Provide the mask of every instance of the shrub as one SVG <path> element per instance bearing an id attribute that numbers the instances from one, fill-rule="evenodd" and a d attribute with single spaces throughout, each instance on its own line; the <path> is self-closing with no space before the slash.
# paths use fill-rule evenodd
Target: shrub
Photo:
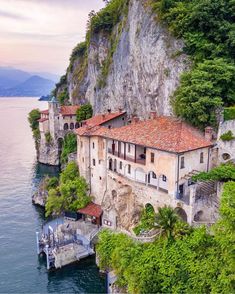
<path id="1" fill-rule="evenodd" d="M 48 178 L 46 182 L 46 188 L 48 191 L 53 188 L 56 188 L 59 184 L 59 179 L 56 177 L 50 177 L 52 178 Z"/>
<path id="2" fill-rule="evenodd" d="M 231 107 L 228 107 L 224 108 L 224 119 L 225 121 L 230 120 L 234 120 L 235 118 L 235 106 Z"/>
<path id="3" fill-rule="evenodd" d="M 91 18 L 90 25 L 91 32 L 96 33 L 100 32 L 101 31 L 111 32 L 113 28 L 119 21 L 121 17 L 123 12 L 126 8 L 128 5 L 129 1 L 127 0 L 112 0 L 108 2 L 106 6 L 97 13 Z"/>
<path id="4" fill-rule="evenodd" d="M 46 132 L 45 135 L 45 139 L 47 144 L 50 145 L 52 142 L 52 137 L 50 133 L 51 132 Z"/>
<path id="5" fill-rule="evenodd" d="M 230 129 L 229 131 L 228 131 L 220 136 L 220 139 L 223 141 L 230 141 L 234 139 L 235 139 L 235 137 Z"/>
<path id="6" fill-rule="evenodd" d="M 76 116 L 77 114 L 77 121 L 80 122 L 87 119 L 91 118 L 93 114 L 93 110 L 91 105 L 92 104 L 88 103 L 83 105 L 77 110 Z"/>
<path id="7" fill-rule="evenodd" d="M 60 104 L 63 105 L 68 104 L 69 100 L 69 95 L 67 90 L 67 86 L 66 89 L 65 89 L 57 95 L 57 98 Z"/>

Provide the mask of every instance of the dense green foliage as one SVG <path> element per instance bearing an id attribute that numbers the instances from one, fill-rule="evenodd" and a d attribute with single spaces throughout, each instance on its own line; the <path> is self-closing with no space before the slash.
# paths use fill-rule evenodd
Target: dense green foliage
<path id="1" fill-rule="evenodd" d="M 85 120 L 91 118 L 93 114 L 93 110 L 91 105 L 92 104 L 88 103 L 83 105 L 77 110 L 76 116 L 77 114 L 77 121 L 80 122 Z"/>
<path id="2" fill-rule="evenodd" d="M 87 47 L 87 43 L 85 40 L 84 42 L 78 43 L 76 47 L 72 50 L 72 53 L 70 57 L 70 64 L 72 64 L 75 60 L 76 59 L 79 57 L 84 56 L 85 52 L 86 54 Z"/>
<path id="3" fill-rule="evenodd" d="M 234 120 L 235 118 L 235 106 L 231 107 L 228 107 L 224 108 L 224 119 L 225 121 L 230 120 Z"/>
<path id="4" fill-rule="evenodd" d="M 234 78 L 235 70 L 234 60 L 235 54 L 235 29 L 234 25 L 235 17 L 235 5 L 233 0 L 194 0 L 190 1 L 186 0 L 152 0 L 152 7 L 158 14 L 161 20 L 166 23 L 172 33 L 176 36 L 184 39 L 185 45 L 184 52 L 191 56 L 193 65 L 190 71 L 182 75 L 181 84 L 174 96 L 172 103 L 176 114 L 197 126 L 202 128 L 209 124 L 216 125 L 215 110 L 222 105 L 227 106 L 233 105 L 235 101 L 235 82 Z"/>
<path id="5" fill-rule="evenodd" d="M 118 276 L 117 284 L 122 287 L 126 287 L 129 293 L 219 293 L 233 293 L 235 284 L 234 266 L 235 222 L 235 182 L 227 182 L 224 187 L 220 211 L 221 218 L 213 228 L 214 234 L 207 233 L 206 229 L 203 227 L 195 229 L 185 230 L 185 234 L 177 235 L 173 238 L 166 235 L 162 236 L 153 243 L 144 244 L 135 242 L 127 236 L 123 234 L 113 233 L 107 230 L 102 231 L 99 236 L 99 242 L 97 246 L 97 251 L 99 256 L 100 266 L 102 269 L 113 268 Z"/>
<path id="6" fill-rule="evenodd" d="M 91 200 L 87 194 L 88 188 L 87 184 L 84 178 L 79 176 L 79 172 L 76 163 L 72 162 L 67 165 L 67 166 L 63 172 L 61 173 L 59 181 L 58 186 L 56 186 L 56 182 L 54 179 L 50 184 L 49 195 L 46 204 L 46 217 L 52 214 L 59 215 L 63 212 L 67 211 L 71 211 L 75 212 L 79 209 L 85 207 Z"/>
<path id="7" fill-rule="evenodd" d="M 225 164 L 221 164 L 221 165 L 214 168 L 208 172 L 202 172 L 192 177 L 192 180 L 195 181 L 205 181 L 212 180 L 226 182 L 231 180 L 235 181 L 235 165 L 232 163 L 229 163 Z"/>
<path id="8" fill-rule="evenodd" d="M 92 16 L 90 23 L 90 29 L 92 33 L 97 33 L 101 31 L 107 32 L 111 32 L 114 26 L 119 22 L 121 17 L 123 13 L 123 10 L 126 9 L 129 1 L 127 0 L 112 0 L 108 2 L 107 1 L 107 5 L 97 13 Z"/>
<path id="9" fill-rule="evenodd" d="M 234 136 L 232 131 L 231 130 L 227 131 L 227 132 L 222 134 L 220 137 L 221 140 L 224 141 L 230 141 L 234 139 L 235 139 L 235 136 Z"/>
<path id="10" fill-rule="evenodd" d="M 39 147 L 40 139 L 40 135 L 39 124 L 38 120 L 39 120 L 41 116 L 40 111 L 39 109 L 33 109 L 28 115 L 28 120 L 33 133 L 33 136 L 35 143 L 37 149 Z"/>
<path id="11" fill-rule="evenodd" d="M 68 155 L 71 153 L 76 152 L 77 148 L 77 136 L 73 133 L 69 133 L 65 135 L 62 148 L 61 157 L 61 163 L 66 163 L 68 160 Z"/>

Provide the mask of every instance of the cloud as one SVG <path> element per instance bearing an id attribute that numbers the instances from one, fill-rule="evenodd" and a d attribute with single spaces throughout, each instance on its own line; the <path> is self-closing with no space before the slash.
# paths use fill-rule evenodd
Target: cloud
<path id="1" fill-rule="evenodd" d="M 77 43 L 83 41 L 86 33 L 86 26 L 88 14 L 91 10 L 98 10 L 104 6 L 103 0 L 0 0 L 0 64 L 4 64 L 14 66 L 20 65 L 25 69 L 33 71 L 53 71 L 62 74 L 68 65 L 70 54 Z"/>
<path id="2" fill-rule="evenodd" d="M 13 13 L 6 11 L 0 10 L 0 17 L 11 18 L 9 19 L 20 20 L 29 20 L 29 17 L 25 17 L 25 16 Z"/>

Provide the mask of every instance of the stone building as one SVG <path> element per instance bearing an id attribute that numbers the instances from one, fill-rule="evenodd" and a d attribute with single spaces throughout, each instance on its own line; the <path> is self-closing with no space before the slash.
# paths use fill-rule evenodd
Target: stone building
<path id="1" fill-rule="evenodd" d="M 96 203 L 102 205 L 103 211 L 103 225 L 114 228 L 129 229 L 137 224 L 141 211 L 145 205 L 151 204 L 155 210 L 165 205 L 171 205 L 183 219 L 191 224 L 204 214 L 202 205 L 198 205 L 198 201 L 202 203 L 199 192 L 206 191 L 208 187 L 197 187 L 191 180 L 192 176 L 202 171 L 207 171 L 211 168 L 212 146 L 210 139 L 210 132 L 206 131 L 205 135 L 178 119 L 171 117 L 158 117 L 153 112 L 151 119 L 143 121 L 133 118 L 132 123 L 121 127 L 113 128 L 108 128 L 101 125 L 85 125 L 76 131 L 78 146 L 77 155 L 80 172 L 86 179 L 90 186 L 90 191 Z M 213 203 L 211 203 L 211 210 L 203 221 L 210 222 L 213 217 Z M 209 188 L 209 194 L 214 194 L 214 186 Z M 208 210 L 210 205 L 204 209 Z"/>
<path id="2" fill-rule="evenodd" d="M 40 139 L 40 144 L 38 152 L 38 158 L 39 162 L 46 164 L 53 165 L 59 165 L 59 155 L 61 150 L 62 144 L 64 137 L 68 132 L 72 132 L 80 126 L 76 119 L 76 112 L 79 108 L 79 105 L 67 106 L 60 106 L 59 102 L 53 97 L 51 101 L 48 102 L 48 109 L 41 111 L 41 117 L 39 120 Z"/>

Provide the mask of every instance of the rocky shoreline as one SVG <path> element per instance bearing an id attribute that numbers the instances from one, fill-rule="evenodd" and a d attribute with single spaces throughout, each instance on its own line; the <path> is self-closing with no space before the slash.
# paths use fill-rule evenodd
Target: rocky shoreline
<path id="1" fill-rule="evenodd" d="M 48 177 L 46 177 L 42 179 L 36 192 L 33 194 L 32 199 L 32 203 L 35 205 L 42 206 L 40 207 L 45 207 L 47 198 L 48 198 L 48 192 L 46 187 L 47 183 Z"/>

